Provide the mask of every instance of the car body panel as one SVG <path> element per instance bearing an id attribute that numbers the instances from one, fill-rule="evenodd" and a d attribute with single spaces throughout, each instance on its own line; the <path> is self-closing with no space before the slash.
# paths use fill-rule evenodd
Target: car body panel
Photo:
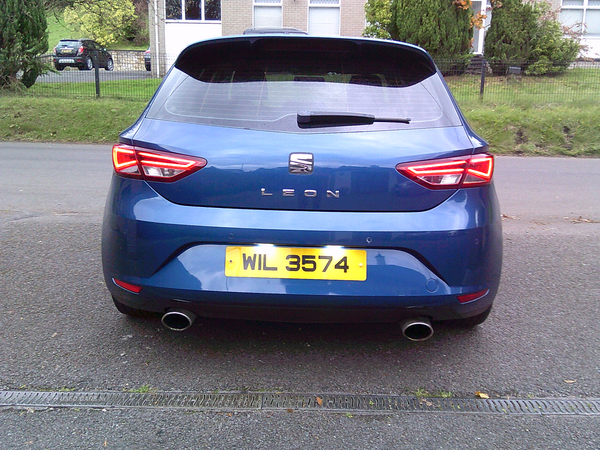
<path id="1" fill-rule="evenodd" d="M 164 122 L 147 119 L 142 123 L 133 140 L 129 141 L 132 145 L 205 158 L 209 163 L 204 169 L 175 183 L 150 182 L 151 186 L 167 199 L 176 203 L 195 206 L 238 207 L 264 209 L 323 210 L 334 211 L 418 211 L 432 208 L 453 194 L 450 190 L 432 192 L 400 175 L 395 169 L 397 164 L 415 160 L 424 160 L 465 155 L 473 152 L 472 144 L 462 127 L 398 131 L 303 135 L 175 123 L 165 128 Z M 294 153 L 308 152 L 314 156 L 314 171 L 309 175 L 289 174 L 289 156 Z M 187 136 L 202 135 L 201 142 L 190 140 Z"/>
<path id="2" fill-rule="evenodd" d="M 454 108 L 448 115 L 451 126 L 391 125 L 357 126 L 304 129 L 290 121 L 276 125 L 207 119 L 179 120 L 177 115 L 161 115 L 161 108 L 186 78 L 176 64 L 138 121 L 122 134 L 119 142 L 147 151 L 158 151 L 170 156 L 204 158 L 207 166 L 175 182 L 149 181 L 114 174 L 105 210 L 102 243 L 103 268 L 107 287 L 115 299 L 131 308 L 162 313 L 178 307 L 202 316 L 321 322 L 366 321 L 395 321 L 405 317 L 426 316 L 433 320 L 465 319 L 488 312 L 498 289 L 502 260 L 502 237 L 500 211 L 493 183 L 449 189 L 430 190 L 397 171 L 397 164 L 429 161 L 487 153 L 488 144 L 470 129 L 443 82 L 432 84 L 443 108 Z M 366 253 L 366 280 L 360 281 L 333 279 L 301 279 L 225 275 L 227 249 L 241 246 L 268 252 L 272 246 L 309 249 L 360 249 Z M 193 53 L 214 45 L 219 49 L 251 45 L 274 45 L 273 37 L 248 36 L 222 38 L 189 46 L 178 60 L 191 60 Z M 404 50 L 434 64 L 423 50 L 407 44 L 341 38 L 323 40 L 325 46 L 332 42 L 367 52 L 373 45 Z M 291 173 L 292 154 L 309 154 L 314 158 L 311 173 Z M 291 43 L 297 49 L 320 40 L 303 36 L 281 36 L 283 46 Z M 137 293 L 117 285 L 114 279 L 141 288 Z M 477 298 L 460 302 L 459 295 L 481 293 Z M 441 77 L 440 73 L 426 72 L 426 77 Z"/>

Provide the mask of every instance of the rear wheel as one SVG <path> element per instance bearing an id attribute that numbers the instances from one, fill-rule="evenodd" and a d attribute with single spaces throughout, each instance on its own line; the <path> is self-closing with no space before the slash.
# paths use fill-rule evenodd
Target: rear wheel
<path id="1" fill-rule="evenodd" d="M 59 64 L 55 64 L 55 69 L 59 71 L 60 71 L 64 70 L 65 66 Z"/>
<path id="2" fill-rule="evenodd" d="M 109 58 L 106 64 L 105 70 L 108 71 L 113 71 L 114 69 L 114 64 L 112 59 L 110 58 Z"/>
<path id="3" fill-rule="evenodd" d="M 94 67 L 93 61 L 91 57 L 87 57 L 83 65 L 84 66 L 78 66 L 79 70 L 92 70 Z"/>

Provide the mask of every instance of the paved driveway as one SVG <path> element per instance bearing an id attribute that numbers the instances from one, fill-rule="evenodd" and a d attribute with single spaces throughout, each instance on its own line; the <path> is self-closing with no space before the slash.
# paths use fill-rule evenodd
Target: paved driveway
<path id="1" fill-rule="evenodd" d="M 100 234 L 103 206 L 111 175 L 110 146 L 0 143 L 0 293 L 0 391 L 144 392 L 265 393 L 285 392 L 321 396 L 329 394 L 409 396 L 420 395 L 475 399 L 475 392 L 487 393 L 492 399 L 600 399 L 600 165 L 600 160 L 498 157 L 496 184 L 504 216 L 505 256 L 501 287 L 493 314 L 477 331 L 462 331 L 440 328 L 431 340 L 417 344 L 399 338 L 395 327 L 387 325 L 301 325 L 209 320 L 199 320 L 188 333 L 169 333 L 155 320 L 133 320 L 119 314 L 112 306 L 101 275 Z M 279 448 L 555 448 L 600 448 L 599 414 L 500 415 L 484 413 L 425 412 L 299 411 L 293 408 L 252 411 L 224 406 L 200 411 L 148 408 L 0 408 L 0 420 L 5 448 L 82 448 L 86 447 L 141 448 L 215 448 L 250 447 Z"/>

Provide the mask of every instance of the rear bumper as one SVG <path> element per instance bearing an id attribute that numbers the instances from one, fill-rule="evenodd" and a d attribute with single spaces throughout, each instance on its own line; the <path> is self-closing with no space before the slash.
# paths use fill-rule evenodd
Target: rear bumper
<path id="1" fill-rule="evenodd" d="M 386 322 L 410 316 L 425 315 L 436 321 L 470 317 L 481 313 L 490 307 L 497 292 L 501 266 L 502 248 L 500 216 L 493 186 L 458 191 L 448 200 L 432 210 L 414 213 L 350 213 L 298 211 L 274 211 L 189 207 L 170 203 L 158 195 L 144 182 L 114 177 L 106 208 L 103 231 L 103 263 L 106 282 L 111 293 L 120 301 L 133 308 L 159 312 L 174 308 L 188 309 L 202 316 L 294 321 L 335 322 L 358 321 Z M 224 276 L 225 250 L 228 245 L 251 245 L 260 243 L 290 246 L 320 246 L 330 245 L 365 249 L 367 253 L 367 281 L 343 281 L 237 278 Z M 461 305 L 456 296 L 488 289 L 488 295 Z M 143 287 L 139 295 L 122 289 L 113 282 L 114 278 Z M 119 201 L 114 203 L 112 192 L 119 191 Z"/>

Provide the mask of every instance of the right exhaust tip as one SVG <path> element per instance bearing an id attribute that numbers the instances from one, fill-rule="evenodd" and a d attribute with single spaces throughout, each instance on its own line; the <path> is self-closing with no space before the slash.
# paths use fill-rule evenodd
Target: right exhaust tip
<path id="1" fill-rule="evenodd" d="M 161 320 L 164 326 L 170 330 L 175 331 L 184 331 L 191 327 L 194 322 L 196 318 L 196 314 L 186 310 L 178 309 L 173 309 L 166 312 L 163 316 Z"/>
<path id="2" fill-rule="evenodd" d="M 406 319 L 401 322 L 401 329 L 404 336 L 408 339 L 412 341 L 424 341 L 432 337 L 434 333 L 433 328 L 428 318 L 424 317 L 417 317 Z"/>

